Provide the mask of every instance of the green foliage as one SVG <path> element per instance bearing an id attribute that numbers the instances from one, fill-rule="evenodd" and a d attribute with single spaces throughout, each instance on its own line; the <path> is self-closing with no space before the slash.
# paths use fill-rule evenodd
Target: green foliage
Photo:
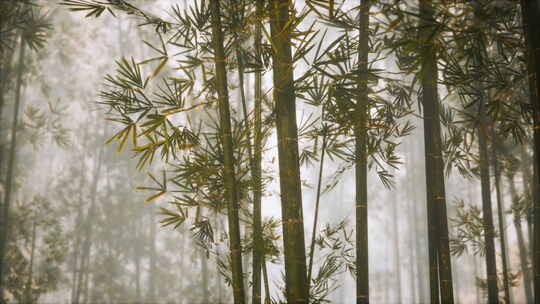
<path id="1" fill-rule="evenodd" d="M 486 248 L 484 238 L 484 230 L 482 214 L 480 209 L 473 205 L 466 205 L 464 201 L 460 200 L 456 201 L 457 211 L 455 218 L 451 219 L 455 231 L 454 235 L 450 240 L 450 251 L 452 255 L 459 256 L 468 251 L 472 249 L 472 253 L 476 255 L 484 256 Z"/>
<path id="2" fill-rule="evenodd" d="M 310 71 L 306 73 L 309 77 L 299 78 L 305 85 L 297 90 L 308 93 L 300 96 L 311 104 L 316 105 L 323 104 L 327 113 L 325 119 L 329 124 L 330 133 L 328 151 L 329 158 L 335 157 L 351 162 L 355 162 L 354 141 L 350 140 L 355 122 L 358 118 L 354 116 L 358 93 L 357 85 L 360 74 L 357 61 L 359 37 L 357 33 L 357 26 L 352 17 L 356 9 L 345 12 L 336 7 L 334 14 L 339 17 L 326 18 L 325 22 L 339 30 L 342 34 L 322 47 L 327 33 L 323 34 L 314 50 L 313 60 L 310 64 Z M 368 117 L 368 144 L 369 168 L 375 168 L 380 179 L 387 188 L 392 186 L 391 174 L 387 171 L 387 166 L 396 168 L 400 162 L 396 152 L 398 143 L 394 140 L 408 135 L 415 128 L 406 118 L 411 112 L 411 90 L 396 78 L 388 77 L 388 73 L 375 67 L 378 62 L 386 59 L 382 54 L 382 44 L 370 42 L 372 53 L 376 54 L 375 58 L 370 59 L 368 73 L 369 94 Z M 378 29 L 374 28 L 371 37 L 378 37 Z M 314 10 L 316 5 L 310 5 Z"/>

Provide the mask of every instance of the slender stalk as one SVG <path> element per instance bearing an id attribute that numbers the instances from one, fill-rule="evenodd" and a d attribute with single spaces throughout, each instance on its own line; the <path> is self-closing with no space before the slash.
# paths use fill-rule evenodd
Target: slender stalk
<path id="1" fill-rule="evenodd" d="M 33 301 L 32 285 L 33 279 L 33 275 L 34 259 L 35 255 L 36 239 L 36 224 L 35 219 L 32 225 L 31 249 L 29 271 L 28 277 L 25 289 L 25 303 L 32 303 Z"/>
<path id="2" fill-rule="evenodd" d="M 253 149 L 251 141 L 251 130 L 249 127 L 247 104 L 245 89 L 245 70 L 244 61 L 239 44 L 240 42 L 236 41 L 235 52 L 238 64 L 239 89 L 245 127 L 247 131 L 248 145 L 248 154 L 250 169 L 253 182 L 257 177 L 257 170 L 253 153 Z M 254 291 L 258 293 L 257 297 L 254 292 L 253 294 L 252 303 L 260 303 L 261 298 L 260 293 L 260 260 L 257 261 L 257 272 L 253 271 L 253 279 L 258 272 L 257 282 L 253 281 L 253 289 L 259 289 Z M 235 12 L 235 20 L 239 25 L 244 15 L 244 8 L 245 2 L 239 0 L 234 4 L 236 5 Z M 249 268 L 248 258 L 247 254 L 243 256 L 244 258 L 244 265 Z M 259 209 L 256 213 L 254 209 L 253 220 L 255 223 L 255 217 L 261 213 Z M 254 202 L 255 200 L 256 185 L 253 189 Z M 248 285 L 247 276 L 243 279 L 245 280 L 244 285 Z M 256 247 L 254 245 L 253 253 L 255 256 Z M 236 38 L 238 41 L 238 33 L 235 33 Z M 249 293 L 247 289 L 245 293 Z M 255 230 L 254 232 L 254 239 L 255 237 Z M 260 203 L 260 197 L 259 199 L 259 205 Z M 256 204 L 254 203 L 254 208 Z M 247 272 L 249 272 L 248 268 Z"/>
<path id="3" fill-rule="evenodd" d="M 413 197 L 412 182 L 406 183 L 407 197 L 408 198 L 407 205 L 407 217 L 409 221 L 409 243 L 408 241 L 409 249 L 409 281 L 411 293 L 411 303 L 417 303 L 416 277 L 415 276 L 415 266 L 414 264 L 417 258 L 417 253 L 415 249 L 416 245 L 415 235 L 416 231 L 416 221 L 414 211 L 414 199 L 410 199 Z M 406 155 L 407 159 L 407 163 L 409 164 L 406 168 L 407 175 L 412 177 L 412 175 L 409 175 L 412 167 L 412 154 L 410 145 L 407 145 Z"/>
<path id="4" fill-rule="evenodd" d="M 494 241 L 495 234 L 494 231 L 491 196 L 490 175 L 489 169 L 487 145 L 487 135 L 488 129 L 487 120 L 485 116 L 484 102 L 481 99 L 480 104 L 480 125 L 478 131 L 480 158 L 480 175 L 481 181 L 482 203 L 483 223 L 485 243 L 486 245 L 486 264 L 488 292 L 488 303 L 498 303 L 497 269 L 496 264 L 496 259 Z"/>
<path id="5" fill-rule="evenodd" d="M 270 304 L 271 302 L 271 297 L 270 292 L 268 275 L 266 263 L 263 258 L 262 266 L 263 278 L 265 290 L 265 304 Z"/>
<path id="6" fill-rule="evenodd" d="M 521 175 L 522 175 L 524 191 L 526 196 L 525 197 L 530 200 L 531 204 L 527 205 L 526 214 L 527 226 L 528 242 L 529 246 L 525 255 L 525 259 L 526 261 L 529 257 L 532 261 L 533 257 L 533 238 L 534 238 L 532 225 L 533 217 L 533 202 L 537 199 L 538 195 L 537 191 L 534 187 L 537 176 L 534 174 L 530 174 L 533 169 L 536 172 L 534 165 L 532 169 L 528 165 L 530 162 L 525 146 L 521 146 L 520 150 L 521 162 Z M 534 281 L 533 283 L 534 274 L 531 273 L 532 268 L 526 267 L 529 272 L 528 274 L 529 280 L 524 279 L 523 283 L 528 285 L 529 290 L 532 290 Z M 521 230 L 521 221 L 519 224 Z M 526 248 L 525 244 L 523 248 Z"/>
<path id="7" fill-rule="evenodd" d="M 212 36 L 214 47 L 214 55 L 216 75 L 216 86 L 219 102 L 220 135 L 223 147 L 224 159 L 223 175 L 225 180 L 225 189 L 228 207 L 228 220 L 230 240 L 230 252 L 232 271 L 232 282 L 234 301 L 235 304 L 241 304 L 245 303 L 245 295 L 243 279 L 241 243 L 240 235 L 239 214 L 238 210 L 239 206 L 235 178 L 233 151 L 231 128 L 227 77 L 225 63 L 224 40 L 222 30 L 219 0 L 210 0 L 212 24 Z"/>
<path id="8" fill-rule="evenodd" d="M 356 261 L 357 265 L 356 282 L 356 304 L 366 304 L 370 302 L 369 285 L 369 265 L 368 224 L 367 166 L 367 126 L 369 103 L 367 82 L 368 78 L 369 33 L 369 16 L 372 0 L 362 0 L 360 3 L 360 11 L 358 57 L 358 93 L 355 110 L 357 119 L 354 126 L 355 146 L 355 177 L 356 199 L 355 205 L 356 215 Z"/>
<path id="9" fill-rule="evenodd" d="M 77 281 L 78 277 L 77 275 L 79 270 L 78 267 L 79 261 L 81 240 L 80 237 L 80 229 L 79 224 L 82 218 L 82 205 L 77 212 L 76 220 L 77 226 L 75 231 L 76 235 L 75 236 L 75 240 L 73 252 L 73 262 L 72 281 L 70 303 L 75 303 L 74 300 L 77 285 Z"/>
<path id="10" fill-rule="evenodd" d="M 412 303 L 417 303 L 417 286 L 416 282 L 417 278 L 415 275 L 415 262 L 418 258 L 417 252 L 415 248 L 416 244 L 416 240 L 412 237 L 416 231 L 415 227 L 411 227 L 410 229 L 409 250 L 409 277 L 411 293 L 412 293 L 411 298 Z M 415 221 L 413 201 L 409 201 L 408 206 L 408 220 Z M 418 272 L 416 274 L 418 277 Z M 409 225 L 412 226 L 414 224 Z"/>
<path id="11" fill-rule="evenodd" d="M 520 264 L 523 276 L 523 286 L 526 299 L 527 303 L 533 303 L 533 297 L 531 285 L 531 277 L 529 269 L 528 255 L 528 251 L 525 242 L 523 234 L 523 229 L 521 223 L 522 217 L 517 208 L 513 208 L 514 224 L 518 243 Z M 517 202 L 519 198 L 518 197 L 516 192 L 515 181 L 515 177 L 513 173 L 512 173 L 507 176 L 508 181 L 510 185 L 510 193 L 513 202 Z"/>
<path id="12" fill-rule="evenodd" d="M 203 299 L 203 303 L 210 303 L 209 300 L 209 294 L 208 283 L 209 279 L 208 277 L 209 273 L 208 272 L 208 262 L 206 254 L 204 250 L 201 250 L 200 254 L 201 264 L 202 279 Z"/>
<path id="13" fill-rule="evenodd" d="M 321 158 L 319 166 L 318 177 L 317 191 L 316 196 L 315 211 L 313 221 L 313 227 L 311 239 L 309 260 L 308 275 L 308 283 L 311 284 L 312 272 L 314 256 L 315 248 L 315 243 L 317 228 L 319 213 L 319 209 L 321 193 L 322 179 L 324 164 L 327 141 L 327 127 L 323 124 L 323 132 L 321 154 Z M 323 106 L 323 112 L 321 116 L 324 122 L 324 104 Z"/>
<path id="14" fill-rule="evenodd" d="M 398 203 L 397 192 L 395 189 L 392 191 L 393 197 L 394 205 L 392 209 L 392 223 L 391 223 L 393 230 L 394 252 L 394 267 L 396 272 L 395 276 L 396 284 L 396 294 L 398 304 L 403 302 L 402 296 L 401 281 L 401 267 L 400 254 L 399 237 L 398 235 L 400 230 L 399 225 L 399 221 L 397 212 L 398 208 Z"/>
<path id="15" fill-rule="evenodd" d="M 134 273 L 135 295 L 135 303 L 137 304 L 141 303 L 141 297 L 140 274 L 141 270 L 140 263 L 140 243 L 141 235 L 140 237 L 141 215 L 140 208 L 137 204 L 133 210 L 133 215 L 131 220 L 132 238 L 131 249 L 133 253 L 133 262 L 135 269 Z M 132 174 L 129 166 L 126 166 L 126 176 L 132 176 Z M 134 190 L 133 179 L 129 178 L 129 188 Z M 183 256 L 181 251 L 180 256 Z"/>
<path id="16" fill-rule="evenodd" d="M 141 275 L 140 254 L 140 240 L 142 239 L 139 234 L 141 234 L 139 225 L 141 221 L 139 212 L 137 209 L 136 214 L 137 212 L 134 224 L 134 237 L 135 241 L 133 251 L 134 249 L 135 279 L 135 295 L 136 303 L 141 303 L 141 288 L 140 279 Z"/>
<path id="17" fill-rule="evenodd" d="M 502 198 L 501 189 L 501 185 L 500 180 L 501 174 L 499 166 L 496 148 L 497 143 L 496 139 L 496 135 L 494 131 L 492 131 L 493 142 L 491 146 L 492 150 L 493 165 L 495 177 L 495 188 L 496 190 L 497 204 L 498 222 L 500 239 L 501 253 L 502 264 L 503 278 L 503 284 L 505 296 L 505 303 L 511 303 L 510 291 L 510 287 L 508 273 L 506 239 L 506 233 L 504 225 L 504 203 Z"/>
<path id="18" fill-rule="evenodd" d="M 76 219 L 75 237 L 75 241 L 73 255 L 73 267 L 72 278 L 71 299 L 70 303 L 75 303 L 75 296 L 76 290 L 78 283 L 78 273 L 81 270 L 78 268 L 80 253 L 81 255 L 81 223 L 82 219 L 83 207 L 82 205 L 78 209 Z M 84 183 L 84 174 L 81 174 L 80 180 L 79 205 L 82 204 L 82 191 Z M 80 171 L 84 173 L 84 170 Z M 83 164 L 85 162 L 80 162 Z M 84 164 L 82 167 L 84 168 Z"/>
<path id="19" fill-rule="evenodd" d="M 418 299 L 420 303 L 427 303 L 427 290 L 428 290 L 426 282 L 429 277 L 429 272 L 426 267 L 428 264 L 428 250 L 429 246 L 424 246 L 427 242 L 427 237 L 424 229 L 426 226 L 420 224 L 420 219 L 425 218 L 422 206 L 420 203 L 413 203 L 413 224 L 417 243 L 416 247 L 417 261 L 417 265 L 416 269 L 417 271 Z M 412 189 L 413 193 L 414 202 L 420 202 L 425 189 L 423 189 L 415 184 L 420 180 L 419 170 L 412 169 L 417 167 L 412 167 L 411 170 L 411 175 L 407 174 L 413 178 L 409 179 L 409 184 Z M 417 144 L 413 142 L 412 147 L 412 166 L 417 166 L 421 161 L 421 155 L 420 150 Z M 414 120 L 419 124 L 418 117 Z"/>
<path id="20" fill-rule="evenodd" d="M 81 294 L 81 299 L 82 299 L 81 303 L 85 304 L 89 303 L 91 304 L 92 302 L 90 298 L 94 294 L 90 294 L 90 277 L 92 278 L 93 286 L 95 286 L 95 277 L 89 266 L 92 254 L 91 255 L 92 246 L 85 260 L 85 265 L 83 269 L 85 269 L 83 281 L 83 288 Z"/>
<path id="21" fill-rule="evenodd" d="M 253 198 L 253 232 L 254 236 L 253 257 L 253 275 L 252 280 L 253 284 L 252 297 L 252 304 L 261 304 L 261 268 L 264 263 L 264 248 L 262 232 L 262 212 L 261 208 L 262 194 L 262 98 L 262 73 L 259 67 L 255 72 L 255 89 L 254 112 L 255 118 L 254 132 L 253 181 L 254 185 Z M 261 58 L 262 25 L 264 0 L 256 0 L 256 14 L 257 18 L 255 30 L 255 50 L 257 59 Z M 269 297 L 269 290 L 265 290 L 267 300 Z M 266 288 L 267 282 L 264 283 Z"/>
<path id="22" fill-rule="evenodd" d="M 216 276 L 215 274 L 215 279 L 217 298 L 216 302 L 219 304 L 223 303 L 222 302 L 222 298 L 221 277 L 219 267 L 219 262 L 220 254 L 221 254 L 219 245 L 216 245 L 216 249 L 215 260 L 216 261 L 215 266 L 216 266 L 215 270 Z M 219 214 L 216 209 L 214 219 L 215 217 L 215 225 L 216 229 L 215 233 L 218 237 L 220 235 L 220 231 L 221 227 L 220 222 L 218 215 Z M 186 245 L 182 246 L 186 248 Z M 182 267 L 183 265 L 183 259 L 182 261 Z"/>
<path id="23" fill-rule="evenodd" d="M 209 299 L 208 294 L 209 293 L 208 286 L 208 267 L 206 253 L 201 247 L 200 251 L 201 271 L 202 275 L 201 280 L 203 300 L 203 303 L 209 303 Z M 197 206 L 196 211 L 195 219 L 195 223 L 199 223 L 202 216 L 202 210 L 200 206 Z"/>
<path id="24" fill-rule="evenodd" d="M 83 149 L 81 155 L 80 166 L 81 164 L 80 171 L 81 173 L 79 177 L 79 198 L 78 196 L 79 205 L 77 209 L 77 213 L 74 231 L 75 237 L 74 247 L 73 252 L 73 265 L 70 300 L 70 303 L 75 303 L 75 294 L 77 289 L 78 283 L 79 263 L 79 259 L 81 256 L 81 243 L 83 224 L 82 226 L 83 218 L 83 196 L 86 180 L 85 175 L 81 172 L 85 172 L 85 168 L 86 150 L 85 145 L 88 139 L 88 128 L 85 128 L 84 133 L 82 140 L 82 145 Z M 89 121 L 87 118 L 86 125 Z"/>
<path id="25" fill-rule="evenodd" d="M 523 180 L 523 186 L 526 196 L 530 201 L 531 203 L 535 201 L 535 198 L 538 194 L 534 188 L 536 177 L 533 173 L 537 170 L 534 165 L 533 168 L 530 168 L 530 163 L 531 161 L 527 153 L 526 149 L 523 144 L 520 148 L 521 173 Z M 527 208 L 526 213 L 528 240 L 529 244 L 533 244 L 533 230 L 532 226 L 533 216 L 533 206 L 532 204 Z M 529 253 L 532 259 L 532 252 Z M 532 250 L 532 247 L 529 249 Z"/>
<path id="26" fill-rule="evenodd" d="M 298 148 L 298 129 L 296 121 L 296 104 L 293 74 L 294 70 L 291 47 L 291 35 L 294 15 L 291 16 L 292 4 L 291 0 L 271 0 L 271 33 L 274 94 L 276 116 L 280 185 L 282 214 L 286 296 L 288 303 L 293 304 L 308 303 L 308 285 L 306 273 L 306 260 L 302 205 L 302 198 Z"/>
<path id="27" fill-rule="evenodd" d="M 10 208 L 14 187 L 13 183 L 14 179 L 14 171 L 16 163 L 16 153 L 18 121 L 21 100 L 22 78 L 24 67 L 24 63 L 26 44 L 21 35 L 19 55 L 16 90 L 15 101 L 15 105 L 11 129 L 11 140 L 9 154 L 9 162 L 7 171 L 5 195 L 3 209 L 1 230 L 0 241 L 0 302 L 3 302 L 4 296 L 4 282 L 7 271 L 6 266 L 6 252 L 8 247 L 10 222 Z"/>
<path id="28" fill-rule="evenodd" d="M 148 303 L 152 303 L 156 301 L 156 275 L 157 267 L 156 262 L 157 264 L 156 251 L 156 223 L 155 209 L 152 204 L 150 215 L 150 228 L 149 251 L 150 249 L 149 258 L 149 271 L 148 292 L 147 299 Z"/>

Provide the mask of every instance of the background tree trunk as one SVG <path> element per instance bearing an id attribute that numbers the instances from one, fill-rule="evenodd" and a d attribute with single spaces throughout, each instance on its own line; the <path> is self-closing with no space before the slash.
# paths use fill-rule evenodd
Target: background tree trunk
<path id="1" fill-rule="evenodd" d="M 531 279 L 529 267 L 528 256 L 528 251 L 525 242 L 523 234 L 523 229 L 521 224 L 522 218 L 517 209 L 513 208 L 514 221 L 514 225 L 516 232 L 519 251 L 519 256 L 523 278 L 523 286 L 526 299 L 527 303 L 533 303 L 533 298 L 531 284 Z M 510 185 L 510 193 L 514 204 L 519 198 L 516 192 L 514 176 L 513 174 L 507 177 Z"/>
<path id="2" fill-rule="evenodd" d="M 10 83 L 9 78 L 11 75 L 12 65 L 12 61 L 16 50 L 8 50 L 2 53 L 0 58 L 1 62 L 0 71 L 0 118 L 3 117 L 3 112 L 5 104 L 5 94 L 7 93 L 8 89 Z M 4 162 L 4 147 L 2 143 L 0 143 L 0 176 L 3 170 Z"/>
<path id="3" fill-rule="evenodd" d="M 32 285 L 34 270 L 33 272 L 34 266 L 35 249 L 36 245 L 36 224 L 35 219 L 32 225 L 31 249 L 29 268 L 29 272 L 27 282 L 25 288 L 25 303 L 29 304 L 34 302 L 33 297 Z"/>
<path id="4" fill-rule="evenodd" d="M 22 75 L 24 71 L 24 63 L 26 44 L 21 34 L 18 66 L 16 88 L 15 105 L 11 129 L 11 140 L 9 154 L 9 160 L 7 172 L 4 202 L 2 210 L 2 219 L 0 241 L 0 302 L 3 302 L 4 296 L 4 282 L 7 271 L 5 259 L 9 241 L 10 219 L 10 207 L 12 198 L 11 197 L 14 190 L 14 171 L 16 163 L 16 156 L 17 134 L 19 114 L 21 103 Z"/>
<path id="5" fill-rule="evenodd" d="M 94 164 L 94 173 L 92 178 L 90 198 L 90 203 L 84 223 L 83 227 L 84 229 L 84 233 L 81 254 L 82 254 L 79 269 L 79 273 L 77 281 L 78 286 L 76 288 L 74 304 L 80 303 L 81 297 L 83 294 L 86 299 L 86 292 L 88 284 L 89 260 L 90 260 L 92 240 L 93 228 L 91 221 L 95 220 L 97 213 L 96 201 L 98 188 L 98 182 L 101 174 L 101 170 L 103 159 L 103 148 L 99 149 L 98 157 Z"/>
<path id="6" fill-rule="evenodd" d="M 403 303 L 402 291 L 401 286 L 401 265 L 399 239 L 399 235 L 400 231 L 398 215 L 397 213 L 399 205 L 399 201 L 396 188 L 392 191 L 393 201 L 394 205 L 392 209 L 392 223 L 391 223 L 393 230 L 394 260 L 394 266 L 396 273 L 395 272 L 396 287 L 396 291 L 397 303 Z"/>
<path id="7" fill-rule="evenodd" d="M 406 185 L 407 207 L 407 217 L 409 224 L 408 230 L 409 238 L 408 244 L 409 248 L 409 287 L 411 291 L 411 303 L 418 303 L 417 294 L 417 280 L 420 275 L 419 271 L 415 272 L 419 263 L 418 259 L 419 259 L 416 247 L 418 242 L 418 238 L 416 234 L 417 228 L 415 209 L 415 202 L 416 202 L 413 182 L 415 181 L 414 175 L 412 173 L 414 172 L 411 165 L 414 160 L 412 148 L 409 141 L 407 142 L 405 156 L 407 161 L 406 170 L 406 174 L 411 177 L 411 181 L 405 181 Z"/>
<path id="8" fill-rule="evenodd" d="M 150 228 L 149 235 L 149 275 L 148 288 L 147 301 L 152 304 L 156 298 L 156 270 L 157 272 L 156 263 L 156 223 L 155 208 L 151 208 L 149 219 L 149 224 Z"/>
<path id="9" fill-rule="evenodd" d="M 210 303 L 209 300 L 209 294 L 210 290 L 208 288 L 209 284 L 209 280 L 208 275 L 209 277 L 208 265 L 208 261 L 205 250 L 201 249 L 200 255 L 201 265 L 202 279 L 203 299 L 203 303 Z"/>

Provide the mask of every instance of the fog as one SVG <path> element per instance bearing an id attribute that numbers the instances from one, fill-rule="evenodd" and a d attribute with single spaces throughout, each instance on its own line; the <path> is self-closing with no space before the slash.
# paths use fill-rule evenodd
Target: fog
<path id="1" fill-rule="evenodd" d="M 431 265 L 428 232 L 429 185 L 437 183 L 437 172 L 426 169 L 426 133 L 439 134 L 442 187 L 442 207 L 432 215 L 436 227 L 448 224 L 448 234 L 437 230 L 440 252 L 445 244 L 451 256 L 451 294 L 455 303 L 492 303 L 486 261 L 490 251 L 483 192 L 490 196 L 498 300 L 505 303 L 532 303 L 534 291 L 533 208 L 538 205 L 535 148 L 533 141 L 534 81 L 527 81 L 531 64 L 523 32 L 520 4 L 510 1 L 486 1 L 483 8 L 464 2 L 452 5 L 433 0 L 437 22 L 446 25 L 436 33 L 435 95 L 439 95 L 440 118 L 436 118 L 438 131 L 425 131 L 423 98 L 427 98 L 422 58 L 415 62 L 414 56 L 427 57 L 422 45 L 414 48 L 404 42 L 418 33 L 418 3 L 371 0 L 367 86 L 370 103 L 367 113 L 367 248 L 357 244 L 357 185 L 354 129 L 354 85 L 362 76 L 338 76 L 361 71 L 358 56 L 360 24 L 346 30 L 337 21 L 357 23 L 362 1 L 294 1 L 294 16 L 306 16 L 295 24 L 297 37 L 289 46 L 299 58 L 294 64 L 296 118 L 301 190 L 301 213 L 309 292 L 309 299 L 295 302 L 287 295 L 297 288 L 286 284 L 282 199 L 284 173 L 280 175 L 279 118 L 284 112 L 276 106 L 276 67 L 271 54 L 276 51 L 269 39 L 277 35 L 268 16 L 263 18 L 262 40 L 265 53 L 260 56 L 254 46 L 257 18 L 255 1 L 220 0 L 225 41 L 225 63 L 232 124 L 232 146 L 243 272 L 243 302 L 232 296 L 235 280 L 226 169 L 227 155 L 220 117 L 219 76 L 214 58 L 211 14 L 208 1 L 139 0 L 135 1 L 81 1 L 13 0 L 0 4 L 1 39 L 0 188 L 3 209 L 1 225 L 3 240 L 1 303 L 252 303 L 254 265 L 256 180 L 253 176 L 256 133 L 261 134 L 261 197 L 263 263 L 259 281 L 262 303 L 368 303 L 357 301 L 357 249 L 368 250 L 369 301 L 373 303 L 431 303 L 434 288 L 445 304 L 444 268 L 435 269 L 441 286 L 430 284 L 430 267 L 444 267 L 444 251 Z M 485 53 L 483 64 L 474 65 L 475 19 L 480 10 L 484 15 Z M 262 70 L 262 127 L 256 130 L 257 70 Z M 179 24 L 178 15 L 193 16 L 190 33 L 160 20 Z M 468 86 L 473 82 L 484 98 L 479 102 Z M 242 7 L 242 21 L 234 20 L 236 7 Z M 488 159 L 482 153 L 482 137 L 487 141 Z M 238 53 L 246 71 L 241 77 Z M 313 271 L 309 271 L 313 237 Z M 334 19 L 324 17 L 335 9 Z M 324 97 L 313 96 L 320 88 Z"/>

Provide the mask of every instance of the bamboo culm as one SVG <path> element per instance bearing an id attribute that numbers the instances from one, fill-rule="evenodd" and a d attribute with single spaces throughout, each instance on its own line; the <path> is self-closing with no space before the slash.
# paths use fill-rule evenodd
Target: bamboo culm
<path id="1" fill-rule="evenodd" d="M 274 94 L 278 146 L 279 176 L 281 199 L 283 234 L 283 246 L 284 250 L 286 298 L 289 304 L 301 304 L 308 303 L 308 289 L 302 204 L 302 198 L 299 159 L 298 148 L 298 129 L 296 119 L 296 104 L 294 79 L 293 75 L 294 69 L 292 58 L 291 43 L 292 20 L 291 11 L 292 2 L 288 0 L 271 0 L 271 33 Z"/>
<path id="2" fill-rule="evenodd" d="M 219 0 L 211 0 L 210 2 L 212 25 L 212 36 L 214 47 L 214 53 L 216 85 L 219 103 L 219 113 L 220 133 L 221 143 L 223 147 L 224 161 L 223 174 L 225 181 L 225 190 L 227 201 L 228 224 L 230 244 L 229 243 L 232 271 L 232 283 L 234 304 L 245 304 L 245 292 L 243 280 L 242 261 L 242 254 L 240 233 L 238 193 L 236 188 L 231 126 L 227 76 L 225 63 L 224 39 L 222 30 Z"/>
<path id="3" fill-rule="evenodd" d="M 357 266 L 356 281 L 356 304 L 368 304 L 370 300 L 369 289 L 369 276 L 368 213 L 367 176 L 367 126 L 369 103 L 367 80 L 368 70 L 369 38 L 369 14 L 372 2 L 371 0 L 362 0 L 360 4 L 360 20 L 359 31 L 358 60 L 358 91 L 359 93 L 356 102 L 356 120 L 354 129 L 355 143 L 355 176 L 356 198 L 355 204 L 356 222 L 356 262 Z"/>

